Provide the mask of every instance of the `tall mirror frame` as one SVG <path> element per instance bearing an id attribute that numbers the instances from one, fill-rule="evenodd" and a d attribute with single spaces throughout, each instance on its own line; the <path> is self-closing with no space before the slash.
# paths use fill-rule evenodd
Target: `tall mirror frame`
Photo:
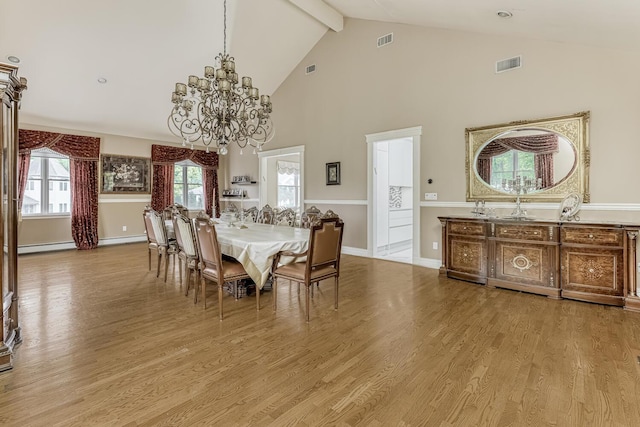
<path id="1" fill-rule="evenodd" d="M 575 164 L 568 174 L 555 184 L 545 189 L 537 190 L 521 195 L 521 200 L 525 201 L 546 202 L 558 202 L 563 200 L 566 195 L 574 193 L 580 194 L 584 203 L 590 202 L 589 183 L 590 151 L 589 146 L 589 128 L 590 112 L 586 111 L 574 114 L 534 120 L 517 121 L 501 124 L 469 128 L 465 129 L 466 151 L 465 161 L 466 179 L 466 201 L 512 201 L 516 198 L 516 194 L 496 189 L 492 187 L 481 178 L 477 166 L 480 153 L 490 142 L 518 130 L 526 130 L 550 132 L 561 137 L 569 143 L 575 154 Z"/>
<path id="2" fill-rule="evenodd" d="M 0 353 L 0 371 L 11 369 L 13 365 L 13 348 L 22 341 L 19 319 L 18 294 L 18 261 L 17 257 L 18 207 L 18 111 L 22 93 L 27 87 L 26 79 L 17 77 L 18 67 L 8 64 L 0 63 L 0 97 L 2 101 L 0 105 L 0 142 L 2 149 L 0 153 L 0 190 L 2 194 L 2 203 L 0 203 L 0 219 L 2 223 L 0 230 L 0 246 L 4 248 L 3 255 L 0 259 L 0 278 L 1 284 L 0 303 L 2 307 Z"/>

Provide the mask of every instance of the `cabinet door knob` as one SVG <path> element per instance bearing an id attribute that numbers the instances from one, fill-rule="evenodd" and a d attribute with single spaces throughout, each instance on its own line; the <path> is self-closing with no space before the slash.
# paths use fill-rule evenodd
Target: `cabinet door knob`
<path id="1" fill-rule="evenodd" d="M 589 237 L 591 239 L 595 238 L 594 237 L 594 235 L 593 234 L 589 234 L 588 238 Z"/>

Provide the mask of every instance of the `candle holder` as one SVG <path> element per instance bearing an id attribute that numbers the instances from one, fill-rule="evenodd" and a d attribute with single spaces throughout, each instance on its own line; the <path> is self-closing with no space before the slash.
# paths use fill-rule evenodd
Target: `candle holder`
<path id="1" fill-rule="evenodd" d="M 503 179 L 502 184 L 502 190 L 509 193 L 516 195 L 516 207 L 508 218 L 515 219 L 526 219 L 528 218 L 526 210 L 522 208 L 520 196 L 526 194 L 531 193 L 541 189 L 542 185 L 542 181 L 541 178 L 536 179 L 528 178 L 518 175 L 513 179 Z"/>

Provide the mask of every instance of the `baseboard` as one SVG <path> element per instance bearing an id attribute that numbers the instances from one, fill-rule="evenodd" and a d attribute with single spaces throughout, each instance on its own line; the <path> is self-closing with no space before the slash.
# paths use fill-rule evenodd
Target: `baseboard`
<path id="1" fill-rule="evenodd" d="M 414 265 L 417 265 L 433 269 L 437 269 L 439 270 L 443 262 L 439 259 L 419 258 L 414 258 Z"/>
<path id="2" fill-rule="evenodd" d="M 369 257 L 371 256 L 367 250 L 359 248 L 343 246 L 342 249 L 341 253 L 346 255 L 350 255 L 364 257 Z"/>
<path id="3" fill-rule="evenodd" d="M 75 242 L 61 242 L 59 243 L 32 245 L 24 245 L 18 247 L 18 254 L 23 254 L 69 250 L 76 249 Z M 99 240 L 98 246 L 105 246 L 131 243 L 144 242 L 147 240 L 146 235 L 138 235 L 136 236 L 132 236 L 109 238 L 104 238 Z"/>

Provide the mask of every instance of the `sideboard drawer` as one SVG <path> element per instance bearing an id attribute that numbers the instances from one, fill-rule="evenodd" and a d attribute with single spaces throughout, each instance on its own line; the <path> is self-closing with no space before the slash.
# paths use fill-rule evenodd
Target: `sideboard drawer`
<path id="1" fill-rule="evenodd" d="M 478 222 L 448 221 L 448 233 L 453 234 L 458 234 L 468 236 L 485 236 L 485 222 Z"/>
<path id="2" fill-rule="evenodd" d="M 501 239 L 513 239 L 529 241 L 546 241 L 553 240 L 555 235 L 557 237 L 557 227 L 553 226 L 532 225 L 528 224 L 524 225 L 512 224 L 498 224 L 495 225 L 495 237 Z"/>
<path id="3" fill-rule="evenodd" d="M 571 227 L 565 226 L 562 228 L 561 243 L 564 244 L 582 244 L 600 246 L 609 246 L 622 247 L 624 240 L 624 229 L 589 227 Z"/>

